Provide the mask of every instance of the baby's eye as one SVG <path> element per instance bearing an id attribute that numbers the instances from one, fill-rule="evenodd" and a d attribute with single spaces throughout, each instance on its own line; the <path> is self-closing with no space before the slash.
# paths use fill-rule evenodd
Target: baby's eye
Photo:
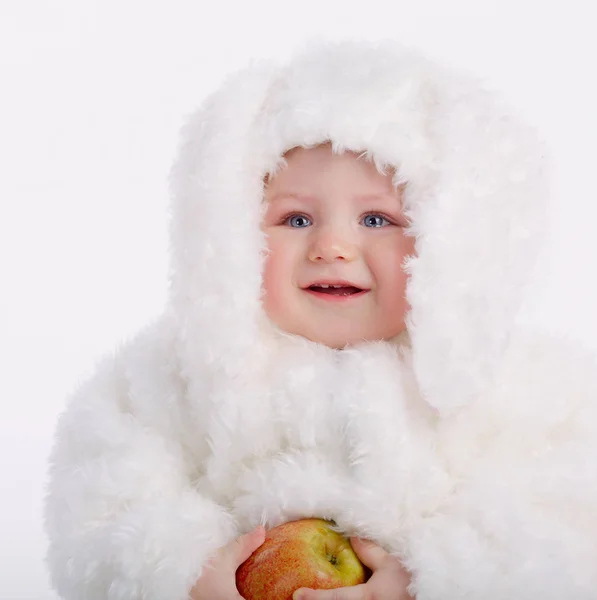
<path id="1" fill-rule="evenodd" d="M 285 224 L 293 228 L 303 228 L 307 227 L 312 224 L 311 220 L 307 216 L 303 215 L 291 215 L 285 220 Z"/>
<path id="2" fill-rule="evenodd" d="M 384 216 L 377 214 L 369 214 L 363 218 L 362 222 L 366 227 L 373 228 L 378 228 L 383 227 L 391 223 Z"/>

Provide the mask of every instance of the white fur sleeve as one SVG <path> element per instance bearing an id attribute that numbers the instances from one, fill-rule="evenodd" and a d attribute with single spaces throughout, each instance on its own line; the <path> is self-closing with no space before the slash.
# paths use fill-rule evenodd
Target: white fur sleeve
<path id="1" fill-rule="evenodd" d="M 191 487 L 181 445 L 145 425 L 126 406 L 127 383 L 113 361 L 106 361 L 92 380 L 79 389 L 59 423 L 56 443 L 52 453 L 49 488 L 45 508 L 46 529 L 49 537 L 48 563 L 53 584 L 62 597 L 69 600 L 186 600 L 206 561 L 213 552 L 235 536 L 235 525 L 227 511 L 210 499 L 201 496 Z"/>

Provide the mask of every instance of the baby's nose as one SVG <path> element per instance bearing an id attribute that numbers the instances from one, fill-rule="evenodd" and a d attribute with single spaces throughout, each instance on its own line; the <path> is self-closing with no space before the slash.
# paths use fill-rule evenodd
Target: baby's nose
<path id="1" fill-rule="evenodd" d="M 357 250 L 356 246 L 348 237 L 329 232 L 325 232 L 317 235 L 309 249 L 308 256 L 309 260 L 313 262 L 333 262 L 339 260 L 353 261 L 357 255 Z"/>

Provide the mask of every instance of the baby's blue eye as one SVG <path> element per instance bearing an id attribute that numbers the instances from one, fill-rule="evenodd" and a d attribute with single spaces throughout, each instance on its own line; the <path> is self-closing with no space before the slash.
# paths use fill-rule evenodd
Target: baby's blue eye
<path id="1" fill-rule="evenodd" d="M 297 228 L 303 228 L 307 227 L 312 224 L 310 219 L 304 215 L 293 215 L 287 219 L 287 223 L 290 227 Z"/>
<path id="2" fill-rule="evenodd" d="M 390 223 L 386 218 L 381 215 L 375 214 L 369 214 L 364 217 L 362 222 L 366 227 L 373 228 L 378 228 L 383 227 L 390 224 Z"/>

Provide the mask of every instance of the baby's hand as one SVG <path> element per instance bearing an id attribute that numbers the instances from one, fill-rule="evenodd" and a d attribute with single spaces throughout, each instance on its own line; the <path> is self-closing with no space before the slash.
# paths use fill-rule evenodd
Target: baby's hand
<path id="1" fill-rule="evenodd" d="M 359 559 L 373 571 L 372 576 L 365 584 L 328 590 L 313 590 L 302 588 L 294 592 L 292 600 L 368 600 L 372 598 L 379 600 L 402 600 L 413 599 L 408 592 L 408 587 L 410 583 L 410 576 L 397 558 L 390 555 L 384 549 L 370 541 L 355 538 L 351 538 L 351 543 Z"/>
<path id="2" fill-rule="evenodd" d="M 236 570 L 265 541 L 265 529 L 261 526 L 253 531 L 234 540 L 219 550 L 214 558 L 206 565 L 201 576 L 191 591 L 189 600 L 243 600 L 236 587 Z"/>

